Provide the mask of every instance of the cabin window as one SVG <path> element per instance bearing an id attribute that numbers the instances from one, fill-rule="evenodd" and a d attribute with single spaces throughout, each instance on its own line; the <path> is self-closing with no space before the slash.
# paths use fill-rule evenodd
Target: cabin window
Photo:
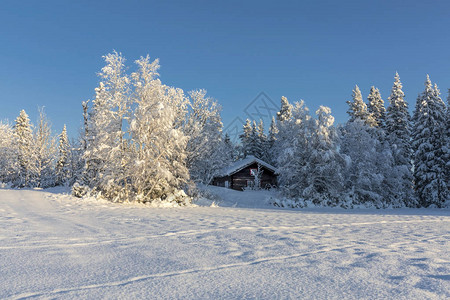
<path id="1" fill-rule="evenodd" d="M 256 168 L 251 168 L 250 171 L 250 175 L 252 176 L 256 176 L 258 171 Z"/>

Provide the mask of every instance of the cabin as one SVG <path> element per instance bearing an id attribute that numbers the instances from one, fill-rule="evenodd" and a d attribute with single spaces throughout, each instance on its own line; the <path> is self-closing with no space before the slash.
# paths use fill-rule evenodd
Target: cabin
<path id="1" fill-rule="evenodd" d="M 222 169 L 212 180 L 212 185 L 228 188 L 240 191 L 242 191 L 246 188 L 251 188 L 256 186 L 254 185 L 260 185 L 257 187 L 266 189 L 268 188 L 277 186 L 277 177 L 278 173 L 277 169 L 273 166 L 253 156 L 247 156 L 246 158 L 235 162 L 229 166 Z"/>

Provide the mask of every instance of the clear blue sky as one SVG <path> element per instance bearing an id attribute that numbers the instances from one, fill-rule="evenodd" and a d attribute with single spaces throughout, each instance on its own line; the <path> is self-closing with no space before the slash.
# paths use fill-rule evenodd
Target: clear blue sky
<path id="1" fill-rule="evenodd" d="M 223 106 L 223 120 L 226 127 L 236 116 L 244 116 L 243 109 L 263 90 L 278 105 L 281 95 L 287 96 L 290 101 L 304 99 L 313 112 L 320 105 L 330 106 L 338 123 L 346 120 L 347 103 L 355 84 L 359 85 L 365 99 L 372 84 L 380 88 L 383 99 L 387 102 L 395 71 L 399 72 L 409 104 L 413 107 L 418 93 L 422 91 L 426 73 L 430 74 L 432 81 L 438 84 L 445 97 L 450 86 L 450 1 L 221 1 L 115 1 L 18 1 L 2 0 L 0 7 L 0 119 L 14 120 L 21 109 L 25 109 L 32 119 L 36 120 L 38 106 L 44 106 L 56 133 L 66 122 L 73 137 L 81 125 L 81 101 L 91 99 L 98 82 L 96 74 L 103 65 L 102 55 L 115 50 L 123 53 L 131 67 L 134 60 L 147 54 L 154 58 L 160 58 L 162 82 L 188 90 L 203 88 Z"/>

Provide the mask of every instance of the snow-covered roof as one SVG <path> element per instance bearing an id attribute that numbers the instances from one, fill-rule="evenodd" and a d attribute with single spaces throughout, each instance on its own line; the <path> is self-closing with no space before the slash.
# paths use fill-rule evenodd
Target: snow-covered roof
<path id="1" fill-rule="evenodd" d="M 244 159 L 237 161 L 219 171 L 217 175 L 215 175 L 220 177 L 225 176 L 229 176 L 239 171 L 256 162 L 257 163 L 262 166 L 274 172 L 274 173 L 278 173 L 278 170 L 273 166 L 255 157 L 250 155 L 251 156 L 248 156 Z"/>

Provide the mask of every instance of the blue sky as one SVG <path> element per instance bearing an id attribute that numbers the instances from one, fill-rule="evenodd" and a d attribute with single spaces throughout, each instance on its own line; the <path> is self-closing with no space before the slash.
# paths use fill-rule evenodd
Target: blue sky
<path id="1" fill-rule="evenodd" d="M 313 112 L 321 105 L 330 106 L 337 122 L 345 122 L 347 106 L 345 101 L 349 99 L 354 85 L 358 84 L 366 98 L 371 85 L 379 86 L 383 99 L 387 102 L 395 71 L 399 72 L 409 104 L 413 107 L 418 93 L 422 91 L 426 73 L 430 74 L 432 81 L 438 84 L 445 99 L 450 85 L 450 1 L 224 1 L 220 3 L 208 1 L 18 1 L 3 0 L 0 7 L 0 119 L 14 120 L 21 109 L 25 109 L 33 121 L 37 119 L 37 107 L 44 106 L 56 133 L 67 123 L 70 135 L 75 136 L 81 124 L 81 101 L 91 99 L 98 82 L 96 75 L 103 65 L 102 55 L 117 50 L 127 58 L 129 67 L 133 71 L 133 61 L 148 54 L 153 58 L 161 58 L 161 80 L 166 84 L 182 88 L 186 91 L 203 87 L 223 106 L 223 122 L 226 127 L 237 116 L 245 118 L 244 109 L 260 92 L 264 92 L 278 105 L 281 95 L 287 96 L 291 102 L 303 99 Z"/>

